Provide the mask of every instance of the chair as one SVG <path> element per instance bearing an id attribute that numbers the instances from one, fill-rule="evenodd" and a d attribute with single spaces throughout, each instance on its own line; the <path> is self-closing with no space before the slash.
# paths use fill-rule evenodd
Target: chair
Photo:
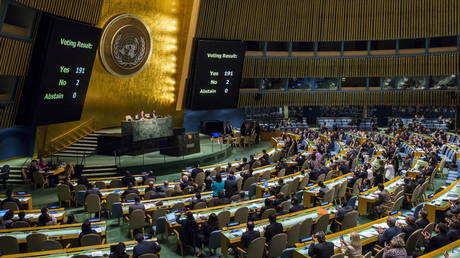
<path id="1" fill-rule="evenodd" d="M 134 200 L 137 198 L 139 198 L 139 196 L 135 193 L 130 193 L 128 194 L 124 197 L 124 199 L 125 201 Z"/>
<path id="2" fill-rule="evenodd" d="M 321 231 L 325 232 L 327 231 L 327 227 L 329 223 L 329 215 L 327 214 L 323 214 L 318 218 L 316 223 L 315 224 L 313 228 L 313 232 L 311 233 L 316 233 Z"/>
<path id="3" fill-rule="evenodd" d="M 12 202 L 5 202 L 4 204 L 3 202 L 2 209 L 5 210 L 18 211 L 19 209 L 18 205 L 16 204 L 18 203 Z"/>
<path id="4" fill-rule="evenodd" d="M 299 240 L 299 237 L 301 225 L 299 222 L 288 229 L 286 233 L 287 233 L 287 247 L 291 247 L 295 245 Z"/>
<path id="5" fill-rule="evenodd" d="M 241 257 L 256 258 L 263 257 L 265 249 L 265 245 L 266 239 L 265 237 L 259 237 L 255 239 L 249 244 L 247 251 L 246 251 L 239 247 L 236 248 L 240 258 Z"/>
<path id="6" fill-rule="evenodd" d="M 417 205 L 414 209 L 413 216 L 416 218 L 414 219 L 418 219 L 419 213 L 423 208 L 424 207 L 424 203 L 421 203 Z"/>
<path id="7" fill-rule="evenodd" d="M 32 252 L 41 251 L 42 250 L 43 242 L 43 241 L 47 239 L 47 235 L 40 233 L 31 233 L 26 237 L 27 245 L 27 250 L 28 252 Z"/>
<path id="8" fill-rule="evenodd" d="M 299 190 L 303 190 L 307 185 L 309 181 L 309 174 L 306 174 L 302 179 L 299 184 L 298 190 L 299 188 Z"/>
<path id="9" fill-rule="evenodd" d="M 372 252 L 370 251 L 364 255 L 363 258 L 371 258 L 372 256 Z"/>
<path id="10" fill-rule="evenodd" d="M 228 211 L 222 211 L 217 215 L 219 224 L 219 229 L 223 229 L 221 228 L 226 227 L 227 224 L 230 223 L 230 212 Z"/>
<path id="11" fill-rule="evenodd" d="M 0 236 L 0 253 L 4 255 L 7 254 L 15 254 L 19 253 L 19 246 L 18 242 L 16 238 L 11 236 Z"/>
<path id="12" fill-rule="evenodd" d="M 31 227 L 29 223 L 26 221 L 16 221 L 12 223 L 11 226 L 13 228 L 22 228 Z"/>
<path id="13" fill-rule="evenodd" d="M 198 186 L 198 188 L 201 188 L 203 186 L 205 179 L 205 172 L 199 172 L 196 176 L 194 182 L 195 180 L 195 182 Z"/>
<path id="14" fill-rule="evenodd" d="M 114 179 L 110 181 L 109 186 L 111 188 L 119 188 L 123 187 L 121 179 Z"/>
<path id="15" fill-rule="evenodd" d="M 240 190 L 244 191 L 248 191 L 250 186 L 255 183 L 256 183 L 256 178 L 252 176 L 252 177 L 247 178 L 243 185 L 242 189 Z"/>
<path id="16" fill-rule="evenodd" d="M 300 182 L 300 178 L 296 178 L 292 181 L 291 181 L 290 185 L 289 194 L 295 194 L 299 186 Z"/>
<path id="17" fill-rule="evenodd" d="M 134 232 L 134 230 L 139 229 L 144 233 L 145 219 L 145 211 L 140 209 L 135 209 L 129 216 L 129 227 L 131 238 L 133 238 Z"/>
<path id="18" fill-rule="evenodd" d="M 143 185 L 150 185 L 150 183 L 151 183 L 155 184 L 156 180 L 153 178 L 147 178 L 143 183 Z"/>
<path id="19" fill-rule="evenodd" d="M 238 192 L 240 192 L 242 188 L 243 180 L 244 179 L 240 177 L 236 179 L 237 191 Z"/>
<path id="20" fill-rule="evenodd" d="M 269 180 L 271 177 L 271 171 L 269 170 L 265 171 L 262 173 L 261 179 L 264 179 Z"/>
<path id="21" fill-rule="evenodd" d="M 99 189 L 103 189 L 107 188 L 106 183 L 101 181 L 97 181 L 96 183 L 95 181 L 95 187 Z"/>
<path id="22" fill-rule="evenodd" d="M 322 174 L 318 176 L 315 182 L 315 184 L 320 183 L 318 182 L 324 181 L 324 180 L 326 176 L 325 174 Z"/>
<path id="23" fill-rule="evenodd" d="M 91 213 L 89 214 L 94 213 L 99 215 L 99 219 L 101 216 L 101 204 L 100 197 L 96 194 L 90 194 L 86 197 L 85 201 L 86 205 L 86 212 Z"/>
<path id="24" fill-rule="evenodd" d="M 158 230 L 156 224 L 157 223 L 159 218 L 167 216 L 166 215 L 168 210 L 161 208 L 153 211 L 152 220 L 155 224 L 155 226 L 153 226 L 154 231 L 156 232 Z"/>
<path id="25" fill-rule="evenodd" d="M 352 209 L 356 209 L 356 206 L 357 196 L 353 196 L 348 200 L 347 205 L 348 205 L 352 207 L 354 208 Z"/>
<path id="26" fill-rule="evenodd" d="M 36 171 L 34 173 L 33 171 L 34 184 L 34 188 L 40 187 L 43 188 L 46 186 L 44 185 L 48 186 L 48 182 L 46 178 L 44 177 L 43 173 Z"/>
<path id="27" fill-rule="evenodd" d="M 300 230 L 299 233 L 299 239 L 303 239 L 306 238 L 311 237 L 312 226 L 313 222 L 312 218 L 306 218 L 301 224 Z"/>
<path id="28" fill-rule="evenodd" d="M 232 196 L 231 195 L 230 200 L 232 202 L 238 202 L 240 199 L 240 195 L 238 194 L 236 194 Z"/>
<path id="29" fill-rule="evenodd" d="M 406 242 L 406 251 L 409 256 L 411 256 L 414 252 L 418 244 L 422 239 L 423 237 L 422 233 L 421 233 L 423 229 L 419 229 L 415 231 L 414 231 L 408 238 Z"/>
<path id="30" fill-rule="evenodd" d="M 200 209 L 204 209 L 208 206 L 206 206 L 206 202 L 199 202 L 195 204 L 194 203 L 193 209 L 195 210 Z"/>
<path id="31" fill-rule="evenodd" d="M 146 193 L 145 191 L 144 198 L 146 200 L 152 199 L 151 198 L 151 196 L 156 194 L 156 192 L 154 191 L 147 191 Z"/>
<path id="32" fill-rule="evenodd" d="M 319 197 L 317 198 L 320 203 L 325 202 L 327 202 L 332 203 L 333 201 L 335 190 L 333 187 L 332 189 L 330 189 L 325 193 L 323 197 Z"/>
<path id="33" fill-rule="evenodd" d="M 102 239 L 100 235 L 98 234 L 85 234 L 81 239 L 81 244 L 82 248 L 84 246 L 101 245 L 102 243 Z"/>
<path id="34" fill-rule="evenodd" d="M 333 170 L 332 170 L 328 172 L 325 177 L 324 181 L 326 181 L 331 180 L 334 175 L 335 171 Z"/>
<path id="35" fill-rule="evenodd" d="M 176 203 L 172 206 L 171 210 L 174 211 L 174 210 L 178 211 L 186 209 L 185 208 L 185 207 L 184 203 L 180 202 L 181 203 Z"/>
<path id="36" fill-rule="evenodd" d="M 140 256 L 138 257 L 140 258 L 158 258 L 158 255 L 156 254 L 144 254 Z"/>
<path id="37" fill-rule="evenodd" d="M 330 257 L 332 258 L 343 258 L 346 256 L 342 253 L 338 253 L 340 254 L 336 254 L 332 256 Z"/>
<path id="38" fill-rule="evenodd" d="M 70 258 L 92 258 L 90 256 L 86 255 L 75 255 Z"/>
<path id="39" fill-rule="evenodd" d="M 283 251 L 281 255 L 281 258 L 293 258 L 293 252 L 295 248 L 287 248 L 284 250 Z"/>
<path id="40" fill-rule="evenodd" d="M 247 207 L 242 207 L 238 209 L 237 209 L 234 216 L 234 220 L 235 222 L 239 222 L 240 224 L 247 223 L 248 219 L 249 212 L 249 208 Z"/>
<path id="41" fill-rule="evenodd" d="M 85 205 L 86 191 L 87 190 L 83 190 L 81 191 L 76 191 L 75 193 L 75 197 L 74 195 L 76 206 L 81 205 Z"/>
<path id="42" fill-rule="evenodd" d="M 107 213 L 109 216 L 109 217 L 111 216 L 111 212 L 112 204 L 119 202 L 121 202 L 120 194 L 116 193 L 110 193 L 106 198 L 106 205 L 105 205 Z"/>
<path id="43" fill-rule="evenodd" d="M 63 247 L 61 243 L 55 240 L 44 240 L 42 243 L 42 250 L 46 251 L 55 250 L 63 249 Z"/>
<path id="44" fill-rule="evenodd" d="M 209 250 L 213 253 L 216 253 L 216 250 L 221 247 L 221 230 L 217 230 L 210 233 L 210 234 L 208 246 Z"/>
<path id="45" fill-rule="evenodd" d="M 285 200 L 287 201 L 283 201 L 280 205 L 283 209 L 285 211 L 289 211 L 289 210 L 291 207 L 291 201 L 289 200 Z"/>
<path id="46" fill-rule="evenodd" d="M 342 203 L 342 202 L 346 200 L 347 181 L 344 181 L 340 186 L 340 187 L 336 195 L 336 199 Z"/>
<path id="47" fill-rule="evenodd" d="M 277 174 L 277 177 L 281 177 L 285 176 L 286 169 L 285 168 L 281 169 Z"/>
<path id="48" fill-rule="evenodd" d="M 116 202 L 111 205 L 111 218 L 117 218 L 118 220 L 118 225 L 120 225 L 120 220 L 123 216 L 123 211 L 121 202 Z"/>
<path id="49" fill-rule="evenodd" d="M 270 257 L 277 257 L 281 256 L 282 252 L 286 247 L 287 239 L 287 234 L 283 233 L 281 233 L 274 236 L 273 236 L 268 245 L 268 249 L 267 256 Z"/>
<path id="50" fill-rule="evenodd" d="M 393 204 L 390 208 L 390 209 L 385 212 L 386 215 L 388 216 L 391 212 L 400 210 L 402 206 L 404 200 L 404 196 L 400 196 Z"/>
<path id="51" fill-rule="evenodd" d="M 340 231 L 341 231 L 352 228 L 357 226 L 358 213 L 357 211 L 353 211 L 346 214 L 343 219 L 342 222 L 336 221 L 340 226 Z"/>
<path id="52" fill-rule="evenodd" d="M 424 230 L 427 232 L 431 234 L 435 226 L 435 223 L 430 223 L 426 226 L 425 226 Z"/>
<path id="53" fill-rule="evenodd" d="M 58 195 L 59 204 L 62 208 L 62 202 L 68 202 L 70 208 L 73 199 L 72 196 L 69 186 L 64 184 L 59 184 L 56 188 L 57 195 Z"/>
<path id="54" fill-rule="evenodd" d="M 271 215 L 276 213 L 276 210 L 274 208 L 271 208 L 267 209 L 262 213 L 261 218 L 262 219 L 266 219 Z"/>
<path id="55" fill-rule="evenodd" d="M 155 225 L 153 228 L 154 233 L 157 237 L 161 235 L 162 236 L 164 236 L 168 231 L 168 224 L 165 217 L 163 216 L 164 217 L 160 217 L 155 220 Z"/>
<path id="56" fill-rule="evenodd" d="M 261 166 L 261 162 L 258 160 L 254 162 L 252 166 L 252 169 L 254 169 Z"/>
<path id="57" fill-rule="evenodd" d="M 290 185 L 291 184 L 287 183 L 285 184 L 281 187 L 280 192 L 284 194 L 284 196 L 289 196 L 289 193 Z"/>

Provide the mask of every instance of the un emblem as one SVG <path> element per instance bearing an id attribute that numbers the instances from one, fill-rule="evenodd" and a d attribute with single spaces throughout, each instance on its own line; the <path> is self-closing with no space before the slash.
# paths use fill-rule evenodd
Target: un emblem
<path id="1" fill-rule="evenodd" d="M 100 50 L 100 54 L 102 62 L 107 70 L 114 75 L 122 77 L 130 77 L 141 71 L 149 59 L 151 51 L 151 39 L 148 27 L 141 19 L 133 15 L 128 14 L 125 14 L 114 17 L 105 27 L 101 39 Z"/>

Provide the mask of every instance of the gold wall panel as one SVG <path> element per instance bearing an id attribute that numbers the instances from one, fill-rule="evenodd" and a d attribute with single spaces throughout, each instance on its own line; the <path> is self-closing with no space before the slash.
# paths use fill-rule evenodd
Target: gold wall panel
<path id="1" fill-rule="evenodd" d="M 428 37 L 460 34 L 460 1 L 456 0 L 224 0 L 202 0 L 196 36 L 207 38 L 216 38 L 264 41 L 329 41 L 352 40 L 375 40 Z"/>
<path id="2" fill-rule="evenodd" d="M 460 92 L 456 91 L 440 91 L 436 92 L 422 91 L 365 91 L 361 92 L 295 92 L 265 93 L 261 94 L 255 93 L 244 93 L 239 96 L 239 108 L 256 107 L 294 106 L 338 106 L 361 105 L 412 105 L 441 106 L 458 105 L 460 102 Z"/>
<path id="3" fill-rule="evenodd" d="M 440 54 L 442 55 L 420 56 L 404 56 L 382 57 L 337 58 L 246 58 L 243 69 L 243 78 L 286 78 L 309 77 L 370 77 L 393 76 L 418 76 L 458 74 L 460 62 L 459 54 Z"/>
<path id="4" fill-rule="evenodd" d="M 141 72 L 129 78 L 122 78 L 111 75 L 104 67 L 98 54 L 95 61 L 83 111 L 81 120 L 77 122 L 64 123 L 40 127 L 37 148 L 38 152 L 47 148 L 51 139 L 62 135 L 83 123 L 90 120 L 94 120 L 94 129 L 119 126 L 127 114 L 133 115 L 141 111 L 150 112 L 154 110 L 161 115 L 169 115 L 173 117 L 175 126 L 182 126 L 182 112 L 175 111 L 178 80 L 183 58 L 189 18 L 193 1 L 167 0 L 104 0 L 99 21 L 96 26 L 103 28 L 112 17 L 122 14 L 133 14 L 141 18 L 146 23 L 150 30 L 152 41 L 152 52 L 150 58 Z"/>

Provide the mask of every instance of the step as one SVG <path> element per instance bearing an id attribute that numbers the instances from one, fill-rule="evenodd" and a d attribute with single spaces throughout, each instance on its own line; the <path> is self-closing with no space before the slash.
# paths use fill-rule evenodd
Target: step
<path id="1" fill-rule="evenodd" d="M 22 174 L 11 174 L 10 172 L 9 177 L 10 178 L 18 178 L 23 179 Z"/>
<path id="2" fill-rule="evenodd" d="M 101 164 L 99 165 L 95 165 L 85 166 L 86 170 L 88 168 L 97 168 L 108 167 L 112 167 L 117 168 L 117 165 L 113 164 Z"/>
<path id="3" fill-rule="evenodd" d="M 96 142 L 95 144 L 83 143 L 78 142 L 73 144 L 72 143 L 71 147 L 92 147 L 97 148 L 98 146 L 98 145 Z"/>
<path id="4" fill-rule="evenodd" d="M 78 154 L 64 153 L 57 153 L 55 154 L 54 155 L 54 156 L 63 157 L 86 157 L 90 155 L 87 155 Z"/>
<path id="5" fill-rule="evenodd" d="M 97 140 L 90 140 L 86 139 L 82 139 L 78 141 L 77 144 L 97 144 Z"/>
<path id="6" fill-rule="evenodd" d="M 20 179 L 8 179 L 7 182 L 9 184 L 24 184 L 24 180 L 22 178 Z"/>
<path id="7" fill-rule="evenodd" d="M 82 173 L 82 176 L 91 177 L 106 177 L 118 175 L 117 174 L 116 172 L 111 172 L 113 173 Z"/>
<path id="8" fill-rule="evenodd" d="M 82 169 L 82 172 L 97 171 L 97 172 L 106 171 L 117 171 L 117 168 L 115 167 L 111 167 L 107 168 L 95 168 L 97 169 L 91 168 L 90 169 L 86 168 Z"/>
<path id="9" fill-rule="evenodd" d="M 68 147 L 67 146 L 66 150 L 84 150 L 93 151 L 97 149 L 96 147 L 90 147 L 82 146 L 84 147 L 72 145 Z"/>
<path id="10" fill-rule="evenodd" d="M 87 136 L 82 139 L 83 140 L 90 140 L 97 141 L 97 136 Z"/>
<path id="11" fill-rule="evenodd" d="M 65 150 L 58 152 L 61 153 L 67 153 L 82 154 L 93 154 L 94 152 L 95 151 L 81 150 L 71 150 L 65 149 Z"/>

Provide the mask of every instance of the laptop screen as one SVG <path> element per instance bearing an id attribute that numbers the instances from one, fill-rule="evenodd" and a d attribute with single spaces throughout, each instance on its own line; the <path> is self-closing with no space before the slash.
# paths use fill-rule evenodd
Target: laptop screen
<path id="1" fill-rule="evenodd" d="M 174 212 L 166 214 L 166 219 L 171 222 L 176 220 L 176 214 L 177 213 Z"/>

